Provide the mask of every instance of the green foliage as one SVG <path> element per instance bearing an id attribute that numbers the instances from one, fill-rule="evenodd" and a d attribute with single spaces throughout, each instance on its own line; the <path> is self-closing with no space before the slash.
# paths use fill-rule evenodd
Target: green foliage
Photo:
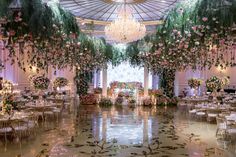
<path id="1" fill-rule="evenodd" d="M 9 10 L 8 7 L 11 2 L 10 0 L 1 0 L 0 3 L 0 17 L 7 16 L 8 10 Z"/>

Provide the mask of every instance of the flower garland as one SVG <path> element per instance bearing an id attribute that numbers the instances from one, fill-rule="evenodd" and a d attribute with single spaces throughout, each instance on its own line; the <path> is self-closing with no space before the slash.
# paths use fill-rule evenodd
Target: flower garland
<path id="1" fill-rule="evenodd" d="M 53 84 L 54 88 L 60 87 L 59 88 L 67 86 L 69 82 L 66 78 L 62 77 L 58 77 L 54 80 Z"/>
<path id="2" fill-rule="evenodd" d="M 188 80 L 188 86 L 189 84 L 190 88 L 195 88 L 193 89 L 200 88 L 198 87 L 202 84 L 202 80 L 200 79 L 194 78 L 192 78 Z"/>

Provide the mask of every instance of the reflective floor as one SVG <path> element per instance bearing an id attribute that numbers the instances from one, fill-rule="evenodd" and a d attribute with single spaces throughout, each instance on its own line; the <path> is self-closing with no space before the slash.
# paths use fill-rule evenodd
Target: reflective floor
<path id="1" fill-rule="evenodd" d="M 236 157 L 236 144 L 234 143 L 216 139 L 215 135 L 216 129 L 216 124 L 211 124 L 190 119 L 185 111 L 174 108 L 145 108 L 141 107 L 131 108 L 124 106 L 121 108 L 102 109 L 96 106 L 79 106 L 76 113 L 73 114 L 66 111 L 60 123 L 56 124 L 50 125 L 50 129 L 41 128 L 39 135 L 34 140 L 23 141 L 20 146 L 19 142 L 13 143 L 9 143 L 5 148 L 4 144 L 0 145 L 0 157 L 14 157 L 20 154 L 25 157 L 42 157 L 46 156 L 57 157 L 104 157 L 108 156 L 127 157 L 141 156 L 146 157 L 179 157 L 183 156 L 196 157 L 210 156 L 215 157 Z"/>

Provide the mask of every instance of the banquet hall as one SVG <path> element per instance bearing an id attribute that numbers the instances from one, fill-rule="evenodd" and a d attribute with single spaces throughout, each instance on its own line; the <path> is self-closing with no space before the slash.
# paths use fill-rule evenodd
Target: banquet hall
<path id="1" fill-rule="evenodd" d="M 173 157 L 236 157 L 236 4 L 236 0 L 63 0 L 0 0 L 0 157 Z"/>

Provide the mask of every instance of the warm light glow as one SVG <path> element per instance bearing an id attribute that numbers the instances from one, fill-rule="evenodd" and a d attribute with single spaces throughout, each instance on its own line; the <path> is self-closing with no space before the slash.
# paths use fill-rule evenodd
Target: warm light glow
<path id="1" fill-rule="evenodd" d="M 36 73 L 37 71 L 37 67 L 36 66 L 32 66 L 32 72 Z"/>
<path id="2" fill-rule="evenodd" d="M 118 18 L 110 24 L 105 27 L 105 33 L 108 38 L 113 41 L 120 43 L 128 43 L 134 41 L 135 41 L 144 37 L 146 33 L 146 26 L 138 22 L 134 19 L 130 10 L 125 6 L 119 13 L 118 16 Z"/>
<path id="3" fill-rule="evenodd" d="M 217 65 L 217 70 L 220 72 L 225 72 L 226 71 L 226 67 L 218 66 Z"/>

